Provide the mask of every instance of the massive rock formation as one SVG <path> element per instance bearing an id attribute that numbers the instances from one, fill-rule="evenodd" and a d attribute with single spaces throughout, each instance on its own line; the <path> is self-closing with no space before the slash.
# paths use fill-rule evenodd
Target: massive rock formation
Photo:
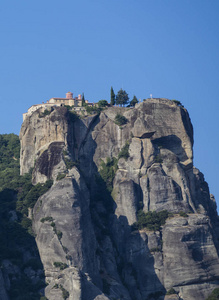
<path id="1" fill-rule="evenodd" d="M 168 99 L 149 99 L 133 108 L 124 108 L 112 107 L 102 111 L 99 115 L 78 117 L 63 107 L 54 108 L 48 116 L 37 111 L 25 119 L 20 132 L 21 148 L 21 175 L 33 168 L 33 183 L 43 182 L 52 178 L 54 182 L 50 190 L 38 200 L 33 210 L 33 226 L 48 285 L 45 290 L 46 297 L 51 300 L 63 299 L 69 295 L 69 299 L 161 299 L 204 300 L 219 283 L 218 236 L 218 220 L 215 201 L 209 194 L 208 186 L 199 170 L 193 167 L 193 130 L 187 110 Z M 138 230 L 133 225 L 137 220 L 138 213 L 141 209 L 145 212 L 166 210 L 172 214 L 160 229 L 152 231 L 145 228 Z M 123 115 L 128 121 L 124 124 L 116 125 L 115 118 L 117 114 Z M 175 290 L 175 295 L 165 295 L 169 289 Z"/>

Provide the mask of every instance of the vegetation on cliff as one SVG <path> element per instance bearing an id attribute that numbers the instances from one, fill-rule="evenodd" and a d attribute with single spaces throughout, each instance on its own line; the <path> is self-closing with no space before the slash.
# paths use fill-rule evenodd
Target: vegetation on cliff
<path id="1" fill-rule="evenodd" d="M 165 224 L 167 218 L 172 216 L 174 214 L 169 213 L 167 210 L 163 210 L 159 212 L 153 211 L 149 211 L 145 213 L 145 212 L 141 210 L 138 212 L 137 221 L 137 222 L 133 224 L 132 228 L 135 230 L 137 229 L 142 230 L 140 229 L 146 228 L 149 230 L 157 231 L 161 229 L 161 226 Z"/>
<path id="2" fill-rule="evenodd" d="M 2 271 L 4 275 L 8 272 L 4 266 L 7 258 L 15 271 L 9 274 L 10 288 L 8 292 L 10 299 L 35 299 L 40 299 L 39 290 L 45 286 L 43 267 L 39 257 L 38 251 L 32 231 L 32 221 L 28 217 L 28 208 L 32 208 L 39 197 L 49 189 L 52 183 L 51 181 L 33 186 L 31 182 L 31 174 L 19 175 L 19 162 L 20 144 L 18 136 L 13 134 L 0 135 L 0 237 L 1 241 L 0 250 L 0 260 Z M 33 282 L 29 277 L 28 269 L 38 274 Z M 27 260 L 24 256 L 29 257 Z"/>

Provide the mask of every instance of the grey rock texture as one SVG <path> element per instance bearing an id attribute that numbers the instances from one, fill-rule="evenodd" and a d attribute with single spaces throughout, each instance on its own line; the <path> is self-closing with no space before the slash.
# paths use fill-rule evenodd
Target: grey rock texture
<path id="1" fill-rule="evenodd" d="M 69 113 L 65 107 L 56 108 L 48 115 L 39 118 L 40 111 L 36 111 L 24 121 L 20 132 L 21 146 L 21 175 L 33 168 L 33 183 L 44 182 L 50 178 L 55 182 L 49 191 L 38 199 L 33 211 L 33 226 L 48 285 L 45 290 L 46 297 L 51 300 L 63 299 L 63 292 L 69 292 L 69 299 L 138 299 L 163 299 L 204 300 L 215 287 L 219 287 L 218 232 L 218 219 L 214 197 L 210 193 L 202 173 L 193 166 L 193 128 L 187 111 L 170 100 L 164 99 L 150 99 L 132 108 L 111 107 L 96 115 L 77 118 Z M 173 214 L 160 229 L 154 232 L 147 229 L 133 230 L 132 226 L 137 220 L 140 208 L 145 212 L 167 210 Z M 114 122 L 116 114 L 121 114 L 127 118 L 127 124 L 119 126 Z M 177 294 L 165 295 L 172 287 Z M 128 157 L 123 154 L 128 145 Z M 105 174 L 105 180 L 99 174 Z M 184 216 L 180 216 L 179 212 L 184 212 Z M 116 161 L 117 167 L 111 165 Z"/>

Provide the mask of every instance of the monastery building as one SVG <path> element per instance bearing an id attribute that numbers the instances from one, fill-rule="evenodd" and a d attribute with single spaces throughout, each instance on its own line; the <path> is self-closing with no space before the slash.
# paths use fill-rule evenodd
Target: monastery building
<path id="1" fill-rule="evenodd" d="M 53 106 L 63 106 L 65 105 L 72 106 L 74 110 L 79 111 L 84 110 L 84 108 L 82 106 L 82 97 L 80 93 L 78 96 L 78 97 L 73 98 L 73 93 L 69 92 L 66 93 L 66 98 L 52 98 L 50 99 L 45 103 L 33 105 L 28 109 L 27 113 L 24 113 L 23 116 L 23 121 L 25 120 L 26 116 L 28 116 L 38 109 L 42 108 L 47 109 L 51 108 Z M 91 106 L 95 105 L 93 103 L 89 103 L 88 100 L 85 100 L 85 103 L 90 106 Z"/>

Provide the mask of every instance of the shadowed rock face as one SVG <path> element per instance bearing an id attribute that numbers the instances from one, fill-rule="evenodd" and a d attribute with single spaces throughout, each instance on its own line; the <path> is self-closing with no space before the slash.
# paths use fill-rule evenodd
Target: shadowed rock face
<path id="1" fill-rule="evenodd" d="M 149 99 L 132 109 L 112 107 L 105 110 L 99 115 L 73 119 L 67 109 L 55 107 L 51 114 L 40 118 L 38 110 L 26 118 L 22 126 L 20 135 L 21 143 L 21 175 L 33 168 L 33 183 L 44 182 L 49 179 L 54 179 L 53 187 L 37 201 L 33 211 L 33 226 L 36 236 L 36 240 L 44 267 L 48 285 L 45 291 L 48 299 L 63 299 L 63 292 L 69 292 L 69 299 L 164 299 L 204 300 L 219 283 L 218 238 L 218 220 L 215 201 L 209 194 L 208 186 L 200 172 L 193 167 L 193 130 L 187 111 L 167 99 Z M 156 232 L 145 229 L 133 231 L 132 224 L 136 222 L 139 209 L 146 212 L 167 210 L 174 215 Z M 103 162 L 110 165 L 113 158 L 119 158 L 116 168 L 108 170 L 108 181 L 104 181 L 99 174 L 103 174 Z M 124 126 L 117 126 L 114 120 L 117 113 L 124 115 L 128 121 Z M 125 159 L 121 154 L 128 142 L 129 157 Z M 164 296 L 172 287 L 177 294 Z M 189 215 L 180 215 L 180 210 Z"/>

